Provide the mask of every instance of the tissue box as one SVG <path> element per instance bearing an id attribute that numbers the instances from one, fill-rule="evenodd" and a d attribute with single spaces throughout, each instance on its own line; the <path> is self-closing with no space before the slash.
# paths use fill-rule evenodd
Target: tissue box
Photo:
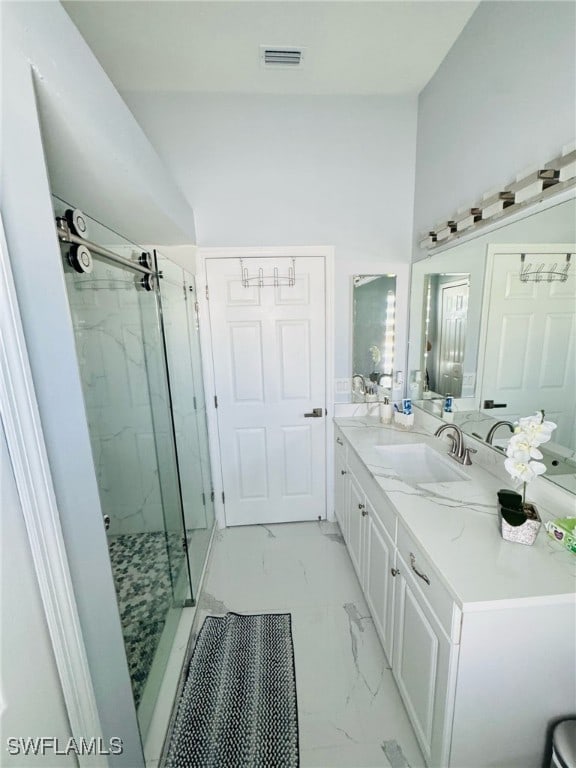
<path id="1" fill-rule="evenodd" d="M 576 553 L 576 518 L 561 518 L 553 521 L 548 521 L 545 525 L 548 534 L 551 538 L 560 543 L 571 552 Z"/>

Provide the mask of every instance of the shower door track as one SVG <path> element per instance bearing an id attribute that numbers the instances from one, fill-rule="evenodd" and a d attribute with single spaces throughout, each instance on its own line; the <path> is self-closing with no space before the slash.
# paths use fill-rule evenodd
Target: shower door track
<path id="1" fill-rule="evenodd" d="M 57 217 L 57 234 L 60 242 L 86 246 L 88 250 L 101 256 L 106 259 L 122 266 L 144 274 L 159 276 L 157 272 L 138 262 L 134 262 L 84 238 L 71 232 L 67 222 L 64 218 Z"/>

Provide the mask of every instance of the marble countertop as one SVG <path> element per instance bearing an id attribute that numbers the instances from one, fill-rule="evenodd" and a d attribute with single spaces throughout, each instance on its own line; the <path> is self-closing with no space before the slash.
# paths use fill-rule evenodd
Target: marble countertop
<path id="1" fill-rule="evenodd" d="M 454 461 L 454 467 L 467 475 L 469 479 L 452 482 L 417 484 L 404 481 L 386 464 L 386 460 L 376 446 L 423 443 L 442 455 L 448 454 L 449 444 L 446 438 L 439 439 L 417 426 L 408 431 L 395 426 L 383 426 L 374 416 L 334 418 L 336 423 L 354 451 L 370 472 L 396 509 L 400 518 L 417 543 L 431 560 L 440 578 L 463 610 L 477 610 L 493 607 L 505 607 L 502 601 L 557 602 L 575 601 L 576 587 L 576 557 L 549 538 L 542 526 L 535 543 L 531 547 L 504 541 L 499 532 L 496 494 L 499 489 L 512 486 L 478 464 L 463 467 Z M 539 503 L 538 507 L 543 521 L 559 516 Z"/>

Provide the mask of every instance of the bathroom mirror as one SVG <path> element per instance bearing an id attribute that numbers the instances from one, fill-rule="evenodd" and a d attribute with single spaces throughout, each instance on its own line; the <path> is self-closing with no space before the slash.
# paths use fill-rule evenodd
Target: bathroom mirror
<path id="1" fill-rule="evenodd" d="M 353 275 L 353 369 L 352 374 L 353 400 L 364 400 L 366 394 L 376 394 L 378 386 L 386 391 L 391 390 L 394 375 L 396 330 L 395 325 L 396 303 L 396 274 Z"/>
<path id="2" fill-rule="evenodd" d="M 566 252 L 576 250 L 576 202 L 573 196 L 560 202 L 548 201 L 547 206 L 523 218 L 424 258 L 413 265 L 410 302 L 410 328 L 408 393 L 417 406 L 442 417 L 442 396 L 452 394 L 457 398 L 452 420 L 471 436 L 484 442 L 488 437 L 496 450 L 505 450 L 511 429 L 505 424 L 493 430 L 496 421 L 511 421 L 544 408 L 548 418 L 559 423 L 551 442 L 545 446 L 546 478 L 576 493 L 576 405 L 574 373 L 576 366 L 576 255 L 572 255 L 565 282 L 554 277 L 549 283 L 543 273 L 539 279 L 520 280 L 520 270 L 545 273 L 555 267 L 557 273 L 566 267 Z M 427 337 L 427 295 L 437 293 L 440 279 L 451 275 L 469 275 L 468 301 L 462 359 L 462 387 L 460 395 L 439 391 L 437 379 L 430 378 L 430 386 L 426 388 L 426 367 L 435 371 L 433 356 L 436 340 Z M 438 328 L 438 301 L 435 312 L 429 311 L 428 328 Z"/>

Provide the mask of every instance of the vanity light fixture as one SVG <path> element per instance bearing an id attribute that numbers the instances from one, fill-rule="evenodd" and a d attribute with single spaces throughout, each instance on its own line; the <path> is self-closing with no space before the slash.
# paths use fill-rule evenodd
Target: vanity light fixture
<path id="1" fill-rule="evenodd" d="M 459 237 L 461 233 L 484 226 L 495 219 L 511 215 L 524 206 L 543 198 L 560 189 L 567 189 L 576 185 L 576 150 L 573 144 L 559 156 L 539 168 L 519 174 L 514 182 L 495 192 L 487 193 L 481 201 L 474 206 L 460 209 L 452 218 L 440 224 L 420 237 L 419 244 L 422 249 L 432 249 Z"/>
<path id="2" fill-rule="evenodd" d="M 395 292 L 390 289 L 387 293 L 386 302 L 385 327 L 383 350 L 384 351 L 382 369 L 384 374 L 391 376 L 393 370 L 395 335 Z"/>
<path id="3" fill-rule="evenodd" d="M 515 196 L 513 192 L 509 190 L 496 192 L 495 194 L 488 195 L 483 199 L 481 208 L 480 209 L 480 219 L 487 220 L 499 214 L 506 208 L 515 203 Z"/>
<path id="4" fill-rule="evenodd" d="M 513 202 L 519 204 L 531 200 L 536 197 L 549 187 L 555 185 L 559 182 L 559 171 L 553 168 L 545 168 L 533 172 L 522 177 L 517 177 L 517 180 L 507 188 L 507 191 L 513 193 Z"/>
<path id="5" fill-rule="evenodd" d="M 550 168 L 558 170 L 559 177 L 559 182 L 564 182 L 572 180 L 576 177 L 576 150 L 573 150 L 561 156 L 546 164 L 546 168 Z"/>

